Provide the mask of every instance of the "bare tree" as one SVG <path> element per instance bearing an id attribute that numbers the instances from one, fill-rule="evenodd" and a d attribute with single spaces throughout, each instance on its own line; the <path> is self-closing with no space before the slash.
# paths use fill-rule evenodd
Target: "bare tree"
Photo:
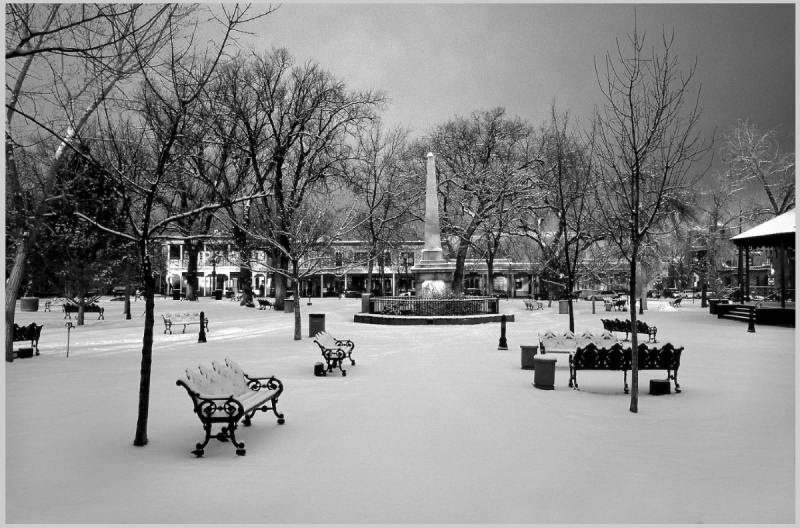
<path id="1" fill-rule="evenodd" d="M 533 217 L 529 217 L 522 227 L 521 234 L 529 237 L 537 243 L 546 257 L 545 268 L 551 277 L 558 277 L 558 283 L 563 286 L 562 293 L 568 299 L 570 331 L 574 331 L 574 314 L 571 294 L 585 267 L 584 257 L 587 251 L 603 238 L 603 234 L 597 230 L 592 220 L 595 213 L 594 191 L 595 175 L 591 160 L 576 133 L 570 129 L 570 117 L 568 111 L 560 114 L 552 103 L 550 124 L 541 133 L 543 145 L 539 153 L 543 161 L 539 166 L 539 183 L 542 197 Z"/>
<path id="2" fill-rule="evenodd" d="M 330 193 L 322 192 L 313 192 L 306 196 L 301 207 L 295 209 L 293 221 L 289 226 L 292 230 L 283 232 L 275 225 L 276 220 L 263 209 L 254 211 L 255 220 L 247 234 L 250 241 L 250 250 L 243 254 L 240 265 L 250 269 L 257 269 L 274 273 L 292 281 L 294 298 L 294 340 L 301 340 L 300 289 L 300 282 L 319 273 L 332 273 L 336 268 L 331 249 L 334 243 L 350 234 L 359 225 L 356 219 L 356 208 L 354 204 L 339 207 L 339 199 Z M 280 251 L 289 265 L 287 269 L 282 266 L 271 257 L 275 250 Z M 270 226 L 264 225 L 274 223 Z"/>
<path id="3" fill-rule="evenodd" d="M 529 125 L 518 117 L 508 117 L 503 107 L 485 111 L 475 112 L 468 118 L 457 118 L 437 127 L 430 133 L 429 142 L 437 156 L 437 173 L 442 211 L 442 231 L 453 247 L 456 259 L 453 281 L 453 291 L 460 292 L 463 288 L 465 262 L 469 249 L 474 248 L 479 227 L 511 204 L 519 205 L 533 203 L 528 199 L 536 189 L 531 183 L 531 171 L 536 162 L 531 143 L 532 131 Z"/>
<path id="4" fill-rule="evenodd" d="M 763 192 L 762 203 L 751 212 L 763 218 L 778 216 L 796 207 L 795 190 L 795 152 L 786 152 L 781 149 L 777 139 L 777 130 L 761 131 L 755 124 L 751 124 L 746 120 L 737 120 L 737 125 L 724 137 L 723 158 L 729 167 L 729 177 L 743 188 L 751 188 L 753 184 Z"/>
<path id="5" fill-rule="evenodd" d="M 242 162 L 260 191 L 266 193 L 260 204 L 264 212 L 274 220 L 265 227 L 275 226 L 276 232 L 267 236 L 276 240 L 283 249 L 274 248 L 273 257 L 278 268 L 288 270 L 287 254 L 290 247 L 288 233 L 292 233 L 295 212 L 303 208 L 303 202 L 309 192 L 329 179 L 339 176 L 342 160 L 353 157 L 352 139 L 358 129 L 376 118 L 376 112 L 385 104 L 385 97 L 380 91 L 354 91 L 314 62 L 298 65 L 286 49 L 274 49 L 264 54 L 253 53 L 247 60 L 241 60 L 226 71 L 226 81 L 220 92 L 242 138 L 241 148 L 246 159 Z M 246 232 L 250 231 L 248 217 L 242 216 L 233 224 L 239 232 L 240 251 L 246 251 Z M 275 274 L 276 307 L 282 308 L 285 292 L 284 273 Z M 245 216 L 248 210 L 243 209 L 238 213 Z"/>
<path id="6" fill-rule="evenodd" d="M 411 210 L 417 206 L 424 189 L 414 184 L 414 179 L 408 177 L 405 166 L 407 130 L 395 129 L 385 133 L 379 121 L 364 130 L 358 135 L 355 159 L 346 163 L 341 170 L 353 195 L 353 201 L 357 206 L 359 225 L 356 235 L 364 241 L 367 252 L 367 292 L 371 292 L 374 270 L 376 262 L 381 273 L 381 285 L 384 285 L 385 256 L 400 244 L 408 232 L 407 224 L 415 220 Z"/>
<path id="7" fill-rule="evenodd" d="M 13 326 L 16 300 L 25 271 L 25 264 L 49 205 L 58 172 L 68 149 L 74 149 L 91 118 L 97 110 L 121 84 L 141 71 L 188 22 L 196 7 L 192 5 L 161 4 L 6 4 L 6 182 L 13 225 L 10 231 L 15 240 L 14 261 L 6 287 L 6 361 L 13 361 Z M 30 148 L 44 141 L 53 151 L 45 160 L 35 200 L 25 201 L 23 176 L 17 169 L 17 151 Z"/>
<path id="8" fill-rule="evenodd" d="M 145 318 L 140 378 L 138 415 L 134 446 L 147 445 L 147 429 L 153 342 L 154 305 L 157 271 L 153 263 L 161 253 L 161 242 L 171 236 L 170 229 L 184 218 L 196 217 L 221 208 L 232 202 L 252 200 L 260 196 L 258 192 L 227 198 L 227 202 L 205 203 L 191 210 L 172 211 L 164 206 L 164 194 L 179 187 L 177 182 L 185 178 L 186 152 L 177 148 L 179 139 L 189 131 L 201 106 L 199 101 L 215 74 L 217 66 L 223 57 L 234 33 L 244 24 L 263 15 L 249 15 L 249 7 L 223 8 L 223 36 L 221 41 L 204 50 L 190 38 L 185 46 L 171 46 L 162 61 L 151 68 L 141 63 L 143 75 L 140 91 L 121 112 L 118 105 L 99 114 L 98 125 L 102 127 L 103 146 L 95 155 L 96 161 L 115 179 L 120 191 L 127 226 L 124 231 L 114 231 L 86 214 L 77 213 L 83 220 L 128 240 L 135 245 L 144 284 Z"/>
<path id="9" fill-rule="evenodd" d="M 699 90 L 695 101 L 690 100 L 689 86 L 695 71 L 696 64 L 684 75 L 679 69 L 679 62 L 672 52 L 673 36 L 664 34 L 662 40 L 663 49 L 645 52 L 645 34 L 640 35 L 634 25 L 633 35 L 628 34 L 629 50 L 625 52 L 618 43 L 615 58 L 607 52 L 602 75 L 596 65 L 597 77 L 604 100 L 603 108 L 597 111 L 595 118 L 597 140 L 594 144 L 599 180 L 596 190 L 597 206 L 595 216 L 600 228 L 618 248 L 630 267 L 630 313 L 632 328 L 636 323 L 637 269 L 643 244 L 647 241 L 652 229 L 681 207 L 683 192 L 696 181 L 697 176 L 690 175 L 690 169 L 711 149 L 700 138 L 696 130 L 699 117 Z M 632 357 L 631 412 L 638 412 L 638 374 L 637 337 L 634 331 L 631 336 Z"/>

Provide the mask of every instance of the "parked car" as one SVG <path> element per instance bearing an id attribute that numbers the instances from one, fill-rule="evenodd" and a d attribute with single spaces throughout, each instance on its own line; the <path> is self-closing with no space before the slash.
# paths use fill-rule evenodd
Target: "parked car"
<path id="1" fill-rule="evenodd" d="M 682 297 L 685 298 L 693 298 L 697 299 L 702 297 L 701 291 L 694 292 L 694 291 L 690 289 L 686 289 L 681 292 Z"/>
<path id="2" fill-rule="evenodd" d="M 680 295 L 678 290 L 675 288 L 665 288 L 663 291 L 663 297 L 666 298 L 672 298 L 676 297 Z"/>
<path id="3" fill-rule="evenodd" d="M 360 298 L 362 294 L 363 293 L 359 290 L 351 290 L 349 289 L 344 291 L 344 295 L 345 297 L 356 298 Z"/>
<path id="4" fill-rule="evenodd" d="M 491 296 L 497 299 L 503 298 L 504 299 L 508 299 L 508 292 L 504 291 L 495 291 Z"/>
<path id="5" fill-rule="evenodd" d="M 463 292 L 465 296 L 484 296 L 483 292 L 480 289 L 476 288 L 464 288 Z"/>
<path id="6" fill-rule="evenodd" d="M 413 291 L 408 291 L 399 293 L 399 296 L 402 297 L 410 297 L 414 296 L 414 291 L 412 290 Z"/>
<path id="7" fill-rule="evenodd" d="M 611 299 L 617 295 L 615 291 L 611 290 L 603 290 L 591 296 L 592 297 L 587 300 L 603 301 Z"/>
<path id="8" fill-rule="evenodd" d="M 576 290 L 574 293 L 578 295 L 577 299 L 578 298 L 586 300 L 591 300 L 593 295 L 599 294 L 600 290 L 592 289 L 583 289 L 581 290 Z"/>

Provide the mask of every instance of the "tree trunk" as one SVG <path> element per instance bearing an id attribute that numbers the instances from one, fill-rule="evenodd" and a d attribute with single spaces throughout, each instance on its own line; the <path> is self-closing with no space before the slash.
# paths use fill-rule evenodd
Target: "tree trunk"
<path id="1" fill-rule="evenodd" d="M 365 285 L 366 293 L 372 293 L 372 284 L 373 276 L 374 262 L 371 255 L 370 256 L 367 265 L 368 270 L 367 275 L 367 280 Z"/>
<path id="2" fill-rule="evenodd" d="M 30 246 L 33 242 L 31 237 L 24 237 L 18 245 L 10 275 L 6 285 L 5 311 L 6 331 L 6 361 L 13 362 L 13 327 L 15 320 L 15 314 L 17 297 L 26 269 L 26 261 Z"/>
<path id="3" fill-rule="evenodd" d="M 78 310 L 76 326 L 83 326 L 85 323 L 85 306 L 86 300 L 83 292 L 78 292 Z"/>
<path id="4" fill-rule="evenodd" d="M 242 297 L 240 302 L 240 306 L 245 306 L 246 304 L 254 302 L 253 299 L 252 276 L 252 271 L 248 269 L 241 269 L 240 274 L 240 286 L 242 294 Z"/>
<path id="5" fill-rule="evenodd" d="M 467 251 L 468 247 L 464 244 L 459 244 L 456 256 L 456 264 L 453 276 L 452 288 L 455 293 L 459 293 L 463 292 L 464 270 Z"/>
<path id="6" fill-rule="evenodd" d="M 300 282 L 297 278 L 298 267 L 297 263 L 293 263 L 293 276 L 295 277 L 293 280 L 294 304 L 294 315 L 295 325 L 294 340 L 301 340 L 301 333 L 302 327 L 301 322 L 299 288 Z"/>
<path id="7" fill-rule="evenodd" d="M 186 279 L 187 283 L 186 292 L 186 301 L 197 301 L 198 289 L 198 279 L 197 275 L 198 267 L 198 258 L 199 252 L 202 246 L 202 243 L 195 241 L 185 241 L 184 246 L 187 257 L 187 272 Z"/>
<path id="8" fill-rule="evenodd" d="M 126 317 L 124 318 L 127 320 L 131 319 L 130 302 L 130 282 L 128 277 L 126 273 L 125 295 L 123 306 L 123 313 Z"/>
<path id="9" fill-rule="evenodd" d="M 134 446 L 144 446 L 148 443 L 147 432 L 152 356 L 154 317 L 155 278 L 146 265 L 143 271 L 145 286 L 145 320 L 140 377 L 138 416 Z"/>
<path id="10" fill-rule="evenodd" d="M 638 413 L 638 339 L 636 330 L 636 311 L 637 307 L 636 302 L 635 295 L 632 295 L 630 305 L 631 335 L 631 356 L 632 360 L 631 369 L 631 383 L 630 392 L 631 396 L 630 411 L 634 413 Z M 636 271 L 637 267 L 636 260 L 636 253 L 635 249 L 631 259 L 630 272 L 630 291 L 635 293 L 636 283 Z"/>

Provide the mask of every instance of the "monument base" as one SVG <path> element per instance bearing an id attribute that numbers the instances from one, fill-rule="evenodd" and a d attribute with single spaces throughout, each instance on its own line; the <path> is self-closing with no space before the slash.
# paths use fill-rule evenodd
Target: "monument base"
<path id="1" fill-rule="evenodd" d="M 426 288 L 440 292 L 452 287 L 453 276 L 455 269 L 455 263 L 451 263 L 446 261 L 427 261 L 423 260 L 416 266 L 410 269 L 414 277 L 414 286 L 417 296 L 421 296 Z"/>

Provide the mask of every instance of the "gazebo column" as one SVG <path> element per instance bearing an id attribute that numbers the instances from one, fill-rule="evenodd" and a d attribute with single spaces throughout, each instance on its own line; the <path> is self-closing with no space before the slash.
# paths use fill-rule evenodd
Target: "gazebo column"
<path id="1" fill-rule="evenodd" d="M 750 286 L 750 265 L 749 267 L 750 259 L 750 250 L 749 252 L 750 247 L 746 245 L 745 250 L 745 285 L 748 299 L 750 299 L 749 284 Z"/>
<path id="2" fill-rule="evenodd" d="M 740 304 L 744 304 L 744 287 L 743 280 L 744 282 L 743 273 L 743 258 L 744 248 L 741 246 L 739 246 L 738 251 L 738 275 Z"/>
<path id="3" fill-rule="evenodd" d="M 781 238 L 780 251 L 779 255 L 780 261 L 780 280 L 781 302 L 781 307 L 785 309 L 785 299 L 786 295 L 785 288 L 785 270 L 786 264 L 785 245 L 784 240 L 785 239 Z"/>

